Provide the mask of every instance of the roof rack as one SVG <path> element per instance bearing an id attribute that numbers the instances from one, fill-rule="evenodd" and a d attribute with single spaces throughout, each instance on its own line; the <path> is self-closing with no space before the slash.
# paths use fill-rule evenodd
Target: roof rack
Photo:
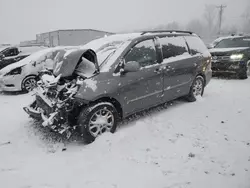
<path id="1" fill-rule="evenodd" d="M 153 30 L 151 31 L 142 31 L 141 35 L 143 35 L 147 33 L 166 33 L 164 32 L 173 33 L 183 33 L 192 34 L 190 35 L 195 34 L 193 32 L 189 31 L 175 30 Z"/>

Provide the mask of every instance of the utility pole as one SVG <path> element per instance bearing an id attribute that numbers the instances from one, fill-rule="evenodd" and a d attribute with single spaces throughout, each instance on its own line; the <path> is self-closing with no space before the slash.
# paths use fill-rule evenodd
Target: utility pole
<path id="1" fill-rule="evenodd" d="M 219 5 L 221 6 L 217 6 L 215 7 L 219 9 L 219 32 L 218 32 L 220 36 L 221 32 L 222 20 L 222 17 L 224 9 L 225 8 L 227 7 L 224 5 Z"/>

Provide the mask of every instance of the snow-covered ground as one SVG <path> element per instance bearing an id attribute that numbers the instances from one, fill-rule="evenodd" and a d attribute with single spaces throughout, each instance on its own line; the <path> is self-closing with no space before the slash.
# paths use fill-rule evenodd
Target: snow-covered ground
<path id="1" fill-rule="evenodd" d="M 213 79 L 207 88 L 203 98 L 194 103 L 190 103 L 183 101 L 175 101 L 165 109 L 155 110 L 148 115 L 129 122 L 121 126 L 115 134 L 105 134 L 90 145 L 85 145 L 74 142 L 66 143 L 66 150 L 62 151 L 65 146 L 55 135 L 33 124 L 21 108 L 32 100 L 29 95 L 0 95 L 0 112 L 1 116 L 0 131 L 0 187 L 7 188 L 110 188 L 177 188 L 181 187 L 200 188 L 250 188 L 250 80 L 225 80 Z"/>

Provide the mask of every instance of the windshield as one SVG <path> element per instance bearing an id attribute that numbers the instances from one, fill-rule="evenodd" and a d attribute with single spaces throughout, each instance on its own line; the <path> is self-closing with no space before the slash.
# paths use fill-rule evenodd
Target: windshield
<path id="1" fill-rule="evenodd" d="M 119 41 L 120 42 L 114 41 L 116 42 L 112 43 L 105 44 L 99 48 L 96 52 L 99 66 L 100 66 L 108 59 L 109 59 L 110 56 L 115 53 L 115 52 L 120 46 L 123 42 Z"/>
<path id="2" fill-rule="evenodd" d="M 92 41 L 89 43 L 83 46 L 85 48 L 89 48 L 95 51 L 97 56 L 98 64 L 99 66 L 103 65 L 103 63 L 111 57 L 114 52 L 125 42 L 122 40 L 111 40 L 113 39 L 109 37 L 105 38 L 106 37 L 102 38 Z"/>
<path id="3" fill-rule="evenodd" d="M 5 47 L 0 47 L 0 53 L 7 48 Z"/>
<path id="4" fill-rule="evenodd" d="M 230 39 L 224 39 L 219 42 L 215 47 L 216 48 L 231 48 L 246 47 L 250 47 L 250 38 L 232 38 Z"/>

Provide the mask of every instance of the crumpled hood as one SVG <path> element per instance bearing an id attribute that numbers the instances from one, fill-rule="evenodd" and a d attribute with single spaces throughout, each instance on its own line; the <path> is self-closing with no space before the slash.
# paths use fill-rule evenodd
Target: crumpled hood
<path id="1" fill-rule="evenodd" d="M 55 58 L 55 63 L 53 73 L 57 77 L 60 73 L 62 77 L 64 77 L 71 76 L 75 70 L 83 54 L 87 52 L 87 51 L 92 53 L 94 60 L 93 64 L 94 63 L 97 67 L 98 65 L 96 54 L 93 50 L 89 49 L 75 49 L 71 51 L 67 53 L 67 51 L 65 54 L 65 51 L 61 51 Z"/>
<path id="2" fill-rule="evenodd" d="M 214 48 L 209 50 L 209 51 L 211 54 L 212 55 L 230 55 L 234 53 L 238 53 L 243 52 L 246 50 L 250 49 L 249 47 L 239 47 L 237 48 Z"/>

